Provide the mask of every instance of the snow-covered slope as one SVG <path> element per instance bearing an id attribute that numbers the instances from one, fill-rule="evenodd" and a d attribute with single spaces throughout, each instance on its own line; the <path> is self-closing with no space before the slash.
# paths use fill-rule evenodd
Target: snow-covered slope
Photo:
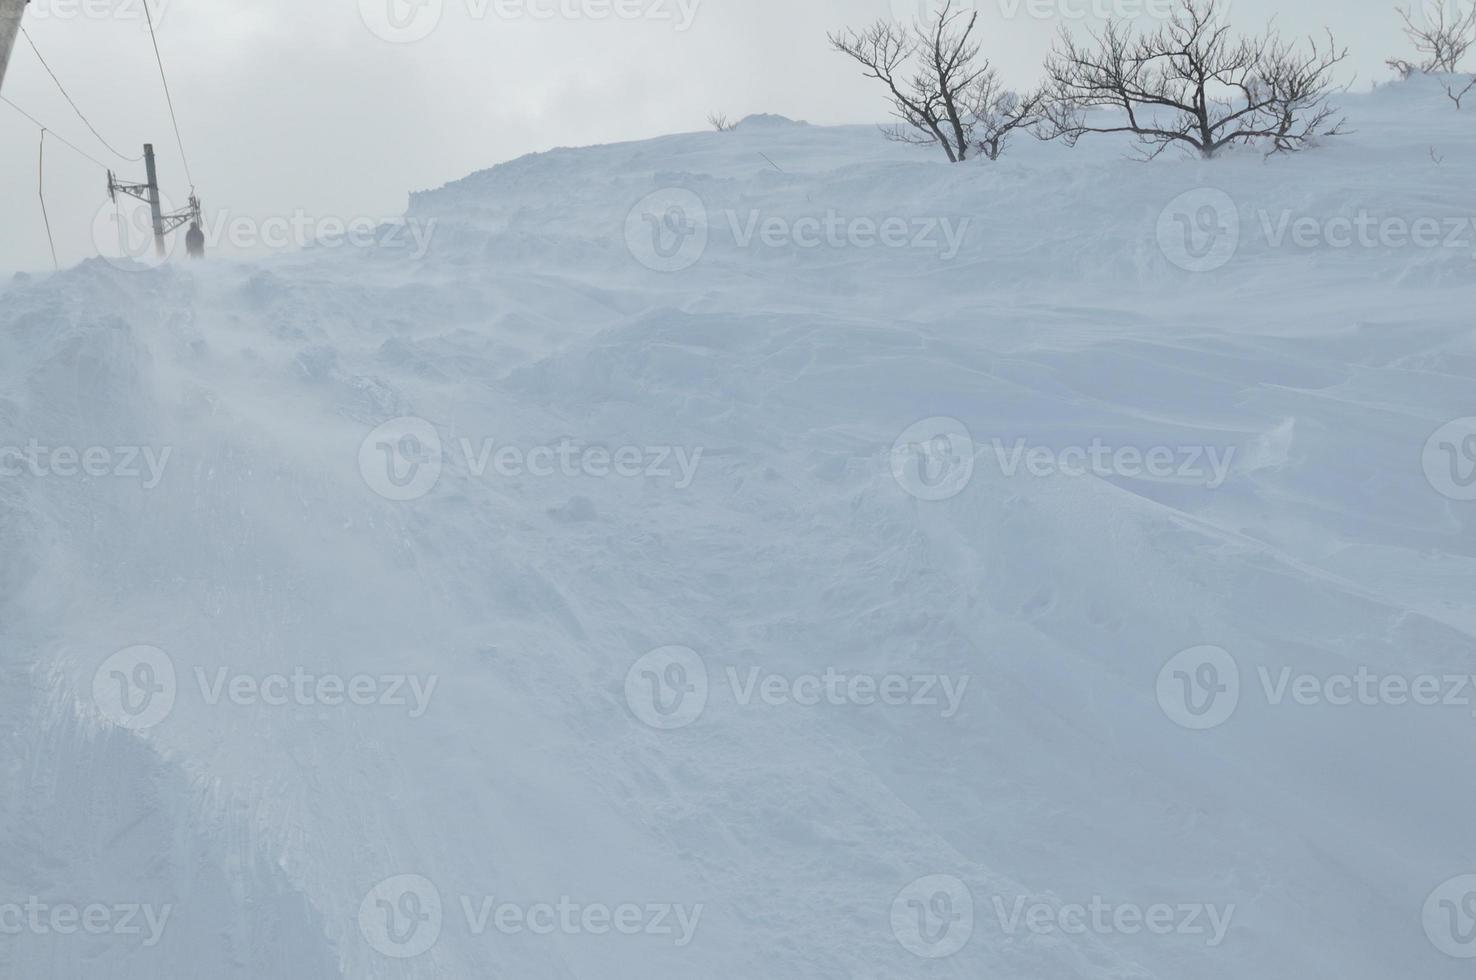
<path id="1" fill-rule="evenodd" d="M 1462 486 L 1466 429 L 1435 430 L 1476 414 L 1475 120 L 1423 81 L 1345 98 L 1354 134 L 1301 157 L 1132 162 L 1123 143 L 1017 144 L 1004 162 L 949 166 L 865 128 L 831 129 L 760 117 L 735 130 L 531 156 L 415 197 L 407 220 L 431 235 L 424 254 L 387 228 L 381 248 L 315 248 L 259 264 L 146 268 L 101 260 L 0 291 L 0 447 L 96 448 L 92 477 L 63 454 L 0 483 L 0 974 L 21 978 L 1029 978 L 1033 980 L 1466 977 L 1462 875 L 1475 872 L 1472 705 L 1398 704 L 1397 682 L 1476 673 L 1476 507 Z M 1397 679 L 1369 704 L 1275 703 L 1284 669 L 1326 683 L 1361 670 Z M 65 934 L 25 904 L 168 912 L 156 936 L 111 927 Z M 1139 452 L 1069 476 L 1098 447 Z M 1438 223 L 1416 246 L 1385 220 Z M 274 675 L 315 678 L 276 705 Z"/>

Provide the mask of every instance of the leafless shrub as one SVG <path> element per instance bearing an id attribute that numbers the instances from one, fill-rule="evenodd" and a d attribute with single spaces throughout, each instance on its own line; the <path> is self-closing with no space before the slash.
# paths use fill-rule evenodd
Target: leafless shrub
<path id="1" fill-rule="evenodd" d="M 1460 71 L 1460 63 L 1476 42 L 1476 2 L 1463 14 L 1459 0 L 1449 5 L 1442 0 L 1428 0 L 1419 15 L 1410 7 L 1396 8 L 1404 24 L 1404 32 L 1422 57 L 1416 64 L 1404 59 L 1389 59 L 1387 64 L 1406 79 L 1417 72 L 1450 74 Z"/>
<path id="2" fill-rule="evenodd" d="M 708 116 L 708 122 L 717 132 L 725 132 L 733 130 L 737 124 L 730 121 L 729 117 L 725 114 L 721 113 L 713 113 Z"/>
<path id="3" fill-rule="evenodd" d="M 864 66 L 866 76 L 881 81 L 887 88 L 893 114 L 900 122 L 884 131 L 890 139 L 901 142 L 941 146 L 950 162 L 962 162 L 977 152 L 991 160 L 999 159 L 1013 133 L 1038 124 L 1044 100 L 1042 94 L 1019 96 L 1004 89 L 989 62 L 980 58 L 980 44 L 973 38 L 979 13 L 953 9 L 953 0 L 946 0 L 929 23 L 903 25 L 880 19 L 866 29 L 829 34 L 831 46 Z"/>
<path id="4" fill-rule="evenodd" d="M 980 153 L 990 160 L 998 160 L 1003 153 L 1009 139 L 1017 131 L 1033 131 L 1044 120 L 1046 104 L 1046 91 L 1040 90 L 1022 95 L 1003 87 L 994 69 L 990 67 L 977 82 L 970 114 L 974 124 L 974 145 Z"/>
<path id="5" fill-rule="evenodd" d="M 1259 37 L 1236 36 L 1222 20 L 1219 0 L 1184 0 L 1182 8 L 1152 34 L 1135 35 L 1130 26 L 1115 20 L 1090 35 L 1094 44 L 1081 44 L 1064 28 L 1047 66 L 1050 94 L 1047 136 L 1062 138 L 1072 144 L 1088 133 L 1132 133 L 1138 137 L 1149 160 L 1176 145 L 1210 159 L 1228 147 L 1243 144 L 1263 146 L 1271 153 L 1303 150 L 1321 137 L 1341 135 L 1343 122 L 1329 102 L 1335 86 L 1334 70 L 1348 55 L 1329 35 L 1324 45 L 1311 38 L 1306 47 L 1284 40 L 1271 28 Z M 1118 110 L 1123 118 L 1094 121 L 1087 114 L 1094 109 Z"/>

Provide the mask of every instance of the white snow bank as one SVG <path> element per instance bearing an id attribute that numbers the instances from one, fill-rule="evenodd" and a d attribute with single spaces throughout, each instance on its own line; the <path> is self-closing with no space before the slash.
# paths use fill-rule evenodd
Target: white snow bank
<path id="1" fill-rule="evenodd" d="M 1427 80 L 1344 99 L 1355 134 L 1301 157 L 1131 162 L 1122 143 L 1016 144 L 1003 162 L 953 166 L 865 129 L 747 120 L 734 131 L 532 155 L 414 198 L 407 220 L 434 228 L 429 251 L 321 248 L 259 264 L 136 269 L 99 261 L 0 291 L 0 445 L 107 449 L 105 475 L 26 474 L 0 480 L 1 902 L 173 906 L 160 940 L 24 929 L 0 940 L 0 973 L 24 978 L 859 977 L 1195 978 L 1465 976 L 1466 965 L 1440 951 L 1439 885 L 1469 871 L 1471 707 L 1272 703 L 1258 675 L 1441 677 L 1476 672 L 1473 503 L 1421 458 L 1432 432 L 1473 412 L 1475 240 L 1420 246 L 1386 236 L 1388 222 L 1471 221 L 1472 124 Z M 434 682 L 402 704 L 265 703 L 217 684 L 292 675 Z M 1175 699 L 1170 657 L 1205 644 L 1225 650 L 1243 681 L 1237 710 L 1205 732 Z M 143 663 L 176 671 L 171 710 L 134 732 L 112 723 L 105 694 Z M 1001 472 L 1018 450 L 1059 465 L 1094 447 L 1173 452 L 1172 476 L 1117 461 L 1085 477 Z M 640 476 L 531 473 L 563 445 L 638 452 Z M 828 673 L 863 684 L 813 706 L 742 701 L 746 683 L 772 674 L 805 687 Z M 708 671 L 705 711 L 671 731 L 642 684 L 695 678 L 696 662 L 684 648 Z M 904 433 L 974 460 L 969 480 L 928 484 L 892 447 Z M 477 912 L 567 901 L 581 910 L 550 933 L 477 926 Z M 408 433 L 441 443 L 399 487 L 374 468 Z M 896 675 L 922 704 L 862 704 L 866 683 Z M 1104 904 L 1109 926 L 1059 929 L 1058 908 Z M 624 903 L 640 909 L 639 935 L 596 927 Z M 1169 934 L 1128 924 L 1165 906 Z M 1373 221 L 1373 244 L 1336 242 Z"/>

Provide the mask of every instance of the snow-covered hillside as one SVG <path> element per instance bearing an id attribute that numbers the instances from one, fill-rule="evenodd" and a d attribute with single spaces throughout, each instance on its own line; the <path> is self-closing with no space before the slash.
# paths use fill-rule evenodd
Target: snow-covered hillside
<path id="1" fill-rule="evenodd" d="M 1029 978 L 1033 980 L 1468 977 L 1476 739 L 1476 634 L 1476 329 L 1476 122 L 1428 80 L 1343 98 L 1354 133 L 1304 156 L 1134 162 L 1121 142 L 1017 143 L 1004 161 L 956 166 L 877 134 L 755 117 L 735 130 L 533 155 L 413 198 L 405 229 L 384 229 L 379 247 L 320 247 L 253 265 L 91 263 L 0 291 L 0 711 L 0 975 L 19 978 L 588 978 Z"/>

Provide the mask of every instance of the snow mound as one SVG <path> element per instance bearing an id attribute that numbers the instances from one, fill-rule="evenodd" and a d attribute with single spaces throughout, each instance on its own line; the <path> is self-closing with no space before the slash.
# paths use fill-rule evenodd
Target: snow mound
<path id="1" fill-rule="evenodd" d="M 771 129 L 796 126 L 804 126 L 809 124 L 802 121 L 797 121 L 781 115 L 764 113 L 748 115 L 737 123 L 737 128 L 764 129 Z"/>
<path id="2" fill-rule="evenodd" d="M 148 268 L 99 260 L 0 290 L 0 447 L 48 448 L 45 466 L 0 479 L 0 928 L 7 903 L 171 909 L 159 935 L 24 928 L 0 942 L 0 974 L 30 978 L 276 978 L 1029 977 L 1035 980 L 1462 977 L 1460 935 L 1439 914 L 1470 870 L 1470 706 L 1298 702 L 1281 677 L 1451 677 L 1476 673 L 1476 511 L 1431 434 L 1472 414 L 1476 259 L 1453 227 L 1476 213 L 1471 121 L 1422 82 L 1345 99 L 1354 134 L 1299 157 L 1130 162 L 1123 143 L 1016 144 L 1004 161 L 953 166 L 864 127 L 826 128 L 752 116 L 735 130 L 533 155 L 414 196 L 404 229 L 382 228 L 374 247 L 320 247 L 258 264 Z M 1175 687 L 1235 675 L 1239 704 L 1201 699 Z"/>

